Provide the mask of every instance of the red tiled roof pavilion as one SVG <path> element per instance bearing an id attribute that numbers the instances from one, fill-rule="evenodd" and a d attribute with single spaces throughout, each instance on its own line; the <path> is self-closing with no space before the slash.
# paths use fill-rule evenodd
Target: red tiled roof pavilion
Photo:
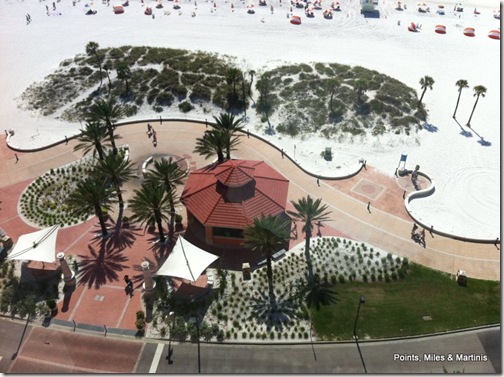
<path id="1" fill-rule="evenodd" d="M 283 176 L 263 161 L 239 160 L 229 160 L 219 164 L 213 164 L 190 173 L 180 200 L 186 206 L 189 222 L 195 219 L 205 227 L 207 243 L 229 243 L 222 240 L 218 231 L 212 231 L 213 228 L 228 229 L 245 229 L 257 217 L 261 215 L 278 215 L 285 212 L 289 181 Z M 230 244 L 237 244 L 235 241 Z"/>

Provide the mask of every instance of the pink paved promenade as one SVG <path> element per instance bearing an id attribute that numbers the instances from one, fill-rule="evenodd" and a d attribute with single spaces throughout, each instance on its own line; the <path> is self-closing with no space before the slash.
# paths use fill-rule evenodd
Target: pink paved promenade
<path id="1" fill-rule="evenodd" d="M 405 210 L 402 196 L 406 184 L 399 178 L 391 178 L 379 173 L 368 160 L 367 168 L 353 178 L 339 181 L 319 181 L 303 173 L 288 158 L 282 159 L 278 151 L 253 137 L 243 137 L 234 158 L 263 160 L 275 168 L 290 180 L 289 200 L 296 200 L 308 194 L 320 198 L 329 205 L 332 219 L 321 228 L 322 235 L 338 235 L 370 243 L 377 247 L 430 267 L 455 274 L 458 269 L 465 269 L 469 277 L 496 280 L 500 280 L 500 252 L 495 245 L 467 243 L 427 233 L 425 249 L 410 239 L 412 222 Z M 62 251 L 67 255 L 76 255 L 80 261 L 80 271 L 77 286 L 68 302 L 59 301 L 57 319 L 100 326 L 134 329 L 135 313 L 142 308 L 142 275 L 140 264 L 149 260 L 152 270 L 165 259 L 171 246 L 161 247 L 153 242 L 157 235 L 135 225 L 118 229 L 114 225 L 115 218 L 113 212 L 108 226 L 113 229 L 112 236 L 103 241 L 97 234 L 99 229 L 95 217 L 80 225 L 59 229 L 57 251 Z M 39 152 L 17 153 L 19 161 L 5 143 L 5 136 L 0 136 L 0 209 L 0 226 L 15 242 L 19 236 L 37 229 L 25 223 L 18 213 L 17 204 L 24 188 L 32 181 L 52 168 L 56 168 L 82 157 L 80 152 L 73 152 L 74 140 Z M 121 143 L 129 145 L 130 157 L 140 172 L 142 163 L 152 154 L 184 156 L 190 169 L 194 170 L 210 163 L 193 152 L 196 138 L 204 133 L 204 125 L 164 121 L 162 126 L 155 124 L 159 144 L 155 148 L 145 134 L 146 123 L 118 127 L 117 132 L 122 136 Z M 234 268 L 244 261 L 251 261 L 252 256 L 227 253 L 228 265 Z M 123 277 L 128 274 L 134 281 L 135 292 L 132 298 L 125 294 Z M 125 186 L 125 199 L 131 198 L 136 181 Z M 32 264 L 32 267 L 51 269 L 57 267 Z M 196 285 L 204 286 L 206 282 L 204 275 Z M 304 241 L 302 235 L 290 245 Z M 367 202 L 371 202 L 371 212 L 367 210 Z M 185 219 L 184 208 L 179 206 Z M 130 214 L 126 206 L 125 215 Z"/>

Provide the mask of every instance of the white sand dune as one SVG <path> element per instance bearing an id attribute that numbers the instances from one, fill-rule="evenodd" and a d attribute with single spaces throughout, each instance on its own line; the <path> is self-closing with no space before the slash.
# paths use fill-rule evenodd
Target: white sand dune
<path id="1" fill-rule="evenodd" d="M 171 8 L 174 2 L 164 1 L 164 9 L 154 9 L 155 18 L 142 14 L 145 7 L 140 1 L 131 0 L 124 14 L 115 15 L 110 7 L 100 1 L 93 2 L 61 0 L 53 11 L 51 1 L 3 0 L 0 4 L 0 47 L 3 55 L 0 61 L 0 118 L 5 128 L 16 131 L 10 142 L 12 146 L 20 148 L 38 147 L 77 133 L 80 124 L 68 124 L 52 118 L 44 118 L 21 110 L 19 97 L 28 86 L 53 72 L 62 61 L 84 51 L 88 41 L 96 41 L 101 46 L 142 45 L 210 51 L 237 57 L 241 69 L 259 71 L 285 63 L 312 62 L 320 61 L 363 66 L 389 75 L 420 91 L 419 79 L 426 75 L 433 77 L 436 83 L 425 95 L 424 102 L 429 112 L 428 127 L 412 137 L 334 141 L 313 136 L 302 140 L 276 136 L 268 137 L 292 156 L 296 145 L 296 159 L 304 167 L 318 174 L 333 175 L 355 168 L 360 157 L 387 174 L 393 175 L 401 153 L 408 153 L 408 169 L 417 164 L 436 181 L 435 195 L 411 203 L 414 215 L 439 230 L 476 238 L 495 238 L 500 234 L 500 42 L 487 37 L 488 31 L 501 27 L 493 15 L 500 5 L 496 0 L 463 1 L 464 12 L 453 12 L 454 1 L 429 1 L 430 13 L 421 14 L 416 11 L 416 1 L 405 1 L 407 10 L 395 11 L 395 1 L 379 0 L 380 18 L 363 18 L 357 0 L 340 0 L 342 12 L 335 12 L 333 20 L 325 20 L 319 10 L 313 19 L 306 18 L 301 10 L 294 8 L 292 13 L 302 15 L 302 25 L 294 26 L 288 22 L 289 4 L 284 0 L 268 0 L 268 7 L 255 6 L 256 14 L 247 14 L 245 1 L 210 1 L 180 0 L 180 12 Z M 480 98 L 470 129 L 465 125 L 474 104 L 473 89 L 476 84 L 487 87 L 486 98 Z M 454 82 L 465 78 L 471 87 L 463 92 L 458 111 L 459 126 L 452 118 L 458 93 Z M 262 133 L 259 118 L 249 110 L 250 118 L 247 125 L 251 131 Z M 336 156 L 331 164 L 320 159 L 320 151 L 330 145 Z M 423 25 L 419 33 L 408 32 L 406 27 L 411 21 Z M 476 28 L 476 37 L 465 37 L 462 32 L 467 25 Z M 443 23 L 447 29 L 446 35 L 435 34 L 434 26 Z M 93 16 L 85 16 L 86 3 L 99 12 Z M 442 16 L 434 13 L 440 3 L 445 5 L 446 14 Z M 175 108 L 160 114 L 164 117 L 180 115 Z M 159 117 L 145 108 L 138 117 Z M 31 14 L 32 22 L 26 25 L 25 14 Z M 155 1 L 145 0 L 145 4 L 155 6 Z M 474 6 L 481 12 L 478 16 L 473 13 Z M 324 0 L 323 9 L 331 4 Z M 273 117 L 273 125 L 280 120 Z M 46 15 L 46 4 L 51 11 Z M 194 113 L 192 117 L 205 116 Z"/>

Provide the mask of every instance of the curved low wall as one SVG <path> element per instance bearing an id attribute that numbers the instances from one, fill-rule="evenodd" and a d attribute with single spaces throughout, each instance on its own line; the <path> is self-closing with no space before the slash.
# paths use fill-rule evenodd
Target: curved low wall
<path id="1" fill-rule="evenodd" d="M 198 118 L 182 117 L 174 117 L 166 118 L 158 117 L 160 118 L 137 119 L 119 122 L 113 125 L 117 127 L 139 123 L 170 122 L 184 122 L 201 124 L 207 126 L 215 126 L 215 122 L 210 121 L 207 119 L 203 120 Z M 418 172 L 418 174 L 428 179 L 432 183 L 429 187 L 425 189 L 413 192 L 405 196 L 404 204 L 407 212 L 412 219 L 426 229 L 431 229 L 431 225 L 424 224 L 416 219 L 411 213 L 409 204 L 412 200 L 426 197 L 432 195 L 436 189 L 433 181 L 426 173 Z M 366 165 L 366 161 L 360 161 L 361 165 L 355 172 L 346 175 L 334 177 L 315 174 L 305 169 L 290 156 L 285 152 L 283 152 L 286 157 L 300 170 L 304 173 L 315 178 L 327 180 L 341 180 L 350 178 L 356 176 Z M 463 237 L 437 230 L 432 228 L 432 232 L 443 236 L 462 241 L 478 243 L 488 243 L 486 244 L 496 243 L 496 240 L 480 239 Z M 10 135 L 6 139 L 9 148 L 14 151 L 27 153 L 31 152 L 35 152 L 47 149 L 66 142 L 76 138 L 80 135 L 75 135 L 54 143 L 38 148 L 34 148 L 29 150 L 25 150 L 20 148 L 15 148 L 9 145 Z M 241 132 L 245 135 L 255 137 L 281 153 L 282 149 L 277 146 L 266 139 L 256 134 L 250 132 L 247 130 Z M 412 170 L 406 170 L 406 174 L 411 174 Z"/>
<path id="2" fill-rule="evenodd" d="M 419 171 L 418 174 L 426 178 L 431 184 L 430 186 L 424 189 L 412 192 L 405 196 L 404 202 L 405 208 L 408 214 L 415 222 L 431 232 L 442 236 L 450 238 L 467 242 L 478 243 L 492 244 L 496 243 L 496 240 L 480 239 L 475 238 L 458 236 L 454 234 L 441 231 L 437 230 L 433 224 L 428 225 L 420 221 L 413 216 L 411 212 L 410 206 L 410 202 L 416 199 L 424 198 L 432 195 L 435 191 L 435 187 L 434 180 L 430 178 L 427 174 Z M 411 174 L 414 170 L 406 170 L 407 175 Z"/>

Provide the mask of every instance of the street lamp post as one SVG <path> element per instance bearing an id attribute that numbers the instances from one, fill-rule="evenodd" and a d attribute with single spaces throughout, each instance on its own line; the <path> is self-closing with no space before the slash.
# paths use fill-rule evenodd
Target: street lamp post
<path id="1" fill-rule="evenodd" d="M 172 335 L 174 323 L 174 313 L 172 310 L 169 314 L 170 321 L 170 325 L 169 340 L 168 354 L 166 358 L 168 360 L 168 364 L 172 364 L 173 362 L 173 360 L 171 359 L 173 352 L 173 350 L 171 346 Z"/>
<path id="2" fill-rule="evenodd" d="M 198 372 L 200 375 L 201 371 L 201 367 L 200 352 L 200 332 L 199 321 L 199 317 L 197 314 L 196 318 L 197 336 L 198 357 Z"/>
<path id="3" fill-rule="evenodd" d="M 200 331 L 199 316 L 199 312 L 197 309 L 195 316 L 194 318 L 193 316 L 196 325 L 197 333 L 197 342 L 198 360 L 198 373 L 201 373 L 201 368 L 200 349 Z M 194 305 L 195 302 L 193 298 L 190 302 Z"/>
<path id="4" fill-rule="evenodd" d="M 367 373 L 367 371 L 362 354 L 360 348 L 358 341 L 358 337 L 356 331 L 357 325 L 361 304 L 365 303 L 365 300 L 363 296 L 360 296 L 354 325 L 353 332 L 357 347 L 361 360 L 365 373 Z"/>

